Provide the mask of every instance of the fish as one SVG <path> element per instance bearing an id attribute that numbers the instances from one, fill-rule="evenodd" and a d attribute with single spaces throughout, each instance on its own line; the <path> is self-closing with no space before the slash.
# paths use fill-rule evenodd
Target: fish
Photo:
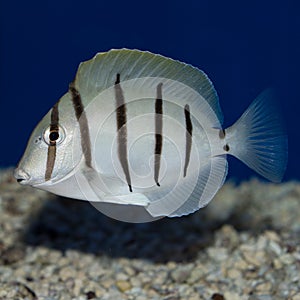
<path id="1" fill-rule="evenodd" d="M 222 129 L 223 117 L 217 93 L 212 83 L 206 74 L 198 68 L 188 64 L 146 51 L 123 49 L 114 49 L 99 53 L 91 59 L 80 64 L 74 80 L 70 84 L 68 90 L 41 120 L 32 133 L 24 153 L 14 172 L 15 179 L 22 185 L 27 185 L 69 198 L 89 201 L 100 211 L 113 218 L 127 222 L 147 222 L 166 217 L 181 217 L 192 213 L 206 206 L 214 197 L 225 181 L 228 171 L 227 155 L 234 156 L 266 179 L 275 182 L 280 182 L 286 169 L 288 152 L 287 138 L 279 111 L 275 108 L 273 91 L 268 89 L 259 95 L 232 126 Z"/>

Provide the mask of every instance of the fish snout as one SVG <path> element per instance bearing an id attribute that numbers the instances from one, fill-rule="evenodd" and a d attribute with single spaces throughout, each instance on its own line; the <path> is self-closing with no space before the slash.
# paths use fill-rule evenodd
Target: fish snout
<path id="1" fill-rule="evenodd" d="M 29 181 L 30 177 L 30 176 L 27 172 L 20 168 L 16 168 L 14 171 L 14 177 L 16 178 L 17 182 L 19 182 L 21 184 L 25 184 Z"/>

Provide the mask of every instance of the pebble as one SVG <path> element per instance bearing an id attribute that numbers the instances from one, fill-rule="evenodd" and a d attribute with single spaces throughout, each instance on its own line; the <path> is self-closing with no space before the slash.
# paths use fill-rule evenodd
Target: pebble
<path id="1" fill-rule="evenodd" d="M 245 250 L 244 246 L 241 251 L 242 251 L 242 255 L 245 260 L 247 263 L 256 267 L 258 267 L 262 265 L 266 259 L 265 258 L 265 253 L 264 251 L 250 250 Z"/>
<path id="2" fill-rule="evenodd" d="M 65 281 L 69 278 L 75 277 L 76 279 L 76 272 L 73 267 L 72 267 L 66 266 L 68 267 L 63 267 L 59 272 L 60 279 L 63 281 Z"/>
<path id="3" fill-rule="evenodd" d="M 226 248 L 222 247 L 211 247 L 207 249 L 208 254 L 211 259 L 216 261 L 220 262 L 227 259 L 228 257 L 228 253 Z"/>
<path id="4" fill-rule="evenodd" d="M 187 265 L 180 265 L 175 269 L 171 272 L 171 278 L 172 278 L 174 282 L 178 283 L 182 283 L 187 281 L 189 276 L 190 276 L 191 270 L 192 272 L 193 265 L 189 264 Z"/>
<path id="5" fill-rule="evenodd" d="M 300 293 L 298 293 L 294 295 L 291 297 L 291 300 L 300 300 Z"/>
<path id="6" fill-rule="evenodd" d="M 131 286 L 130 282 L 123 280 L 118 280 L 117 282 L 116 280 L 116 285 L 121 292 L 125 292 L 133 287 Z"/>
<path id="7" fill-rule="evenodd" d="M 204 279 L 206 272 L 207 272 L 206 267 L 205 265 L 199 263 L 195 268 L 193 268 L 190 274 L 190 275 L 187 280 L 187 283 L 191 285 L 197 283 Z"/>
<path id="8" fill-rule="evenodd" d="M 240 270 L 236 269 L 229 269 L 227 272 L 227 274 L 228 278 L 233 279 L 240 279 L 242 276 L 242 272 Z"/>
<path id="9" fill-rule="evenodd" d="M 272 284 L 269 282 L 262 282 L 258 284 L 255 287 L 255 291 L 258 293 L 262 294 L 266 294 L 271 293 L 272 288 Z"/>
<path id="10" fill-rule="evenodd" d="M 282 253 L 282 249 L 278 243 L 274 241 L 270 241 L 269 246 L 271 251 L 277 255 L 275 256 L 280 256 Z"/>
<path id="11" fill-rule="evenodd" d="M 294 258 L 291 254 L 285 253 L 287 254 L 284 254 L 279 258 L 281 262 L 285 265 L 290 265 L 294 262 Z"/>
<path id="12" fill-rule="evenodd" d="M 275 185 L 252 180 L 237 186 L 232 183 L 225 184 L 214 200 L 205 208 L 196 213 L 186 217 L 165 219 L 147 224 L 131 224 L 119 222 L 103 216 L 88 203 L 56 197 L 47 193 L 17 184 L 12 178 L 10 170 L 0 170 L 0 300 L 8 299 L 79 300 L 93 299 L 98 300 L 178 300 L 182 299 L 197 300 L 260 300 L 283 299 L 300 300 L 300 184 L 296 182 Z"/>
<path id="13" fill-rule="evenodd" d="M 225 300 L 225 299 L 224 295 L 223 295 L 219 293 L 214 293 L 211 297 L 212 300 Z"/>
<path id="14" fill-rule="evenodd" d="M 233 226 L 229 225 L 225 225 L 216 233 L 218 234 L 216 242 L 218 242 L 219 243 L 215 246 L 222 247 L 226 247 L 226 249 L 230 249 L 231 250 L 238 246 L 239 242 L 239 237 L 238 233 Z"/>
<path id="15" fill-rule="evenodd" d="M 240 295 L 236 293 L 227 291 L 224 293 L 224 298 L 230 300 L 240 300 Z"/>
<path id="16" fill-rule="evenodd" d="M 23 246 L 19 245 L 15 245 L 11 246 L 2 251 L 1 256 L 1 258 L 2 264 L 6 265 L 10 265 L 15 263 L 23 259 L 25 255 L 25 250 Z"/>

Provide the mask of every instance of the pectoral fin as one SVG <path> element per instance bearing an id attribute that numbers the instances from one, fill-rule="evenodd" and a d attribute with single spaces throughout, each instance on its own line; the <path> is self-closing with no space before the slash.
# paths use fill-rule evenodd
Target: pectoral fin
<path id="1" fill-rule="evenodd" d="M 105 196 L 102 200 L 103 202 L 119 204 L 128 205 L 147 206 L 150 202 L 148 198 L 144 195 L 139 193 L 131 193 L 126 195 L 110 196 Z"/>

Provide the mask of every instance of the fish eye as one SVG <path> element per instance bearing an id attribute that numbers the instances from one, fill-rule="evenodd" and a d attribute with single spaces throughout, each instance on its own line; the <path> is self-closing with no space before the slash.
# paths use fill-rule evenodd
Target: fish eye
<path id="1" fill-rule="evenodd" d="M 62 127 L 60 126 L 58 126 L 58 128 L 54 130 L 52 129 L 51 131 L 50 125 L 44 132 L 43 138 L 45 142 L 49 145 L 54 142 L 56 143 L 56 145 L 61 143 L 65 138 L 65 133 Z"/>
<path id="2" fill-rule="evenodd" d="M 54 131 L 50 132 L 49 136 L 50 142 L 57 141 L 59 138 L 59 132 L 57 131 Z"/>

